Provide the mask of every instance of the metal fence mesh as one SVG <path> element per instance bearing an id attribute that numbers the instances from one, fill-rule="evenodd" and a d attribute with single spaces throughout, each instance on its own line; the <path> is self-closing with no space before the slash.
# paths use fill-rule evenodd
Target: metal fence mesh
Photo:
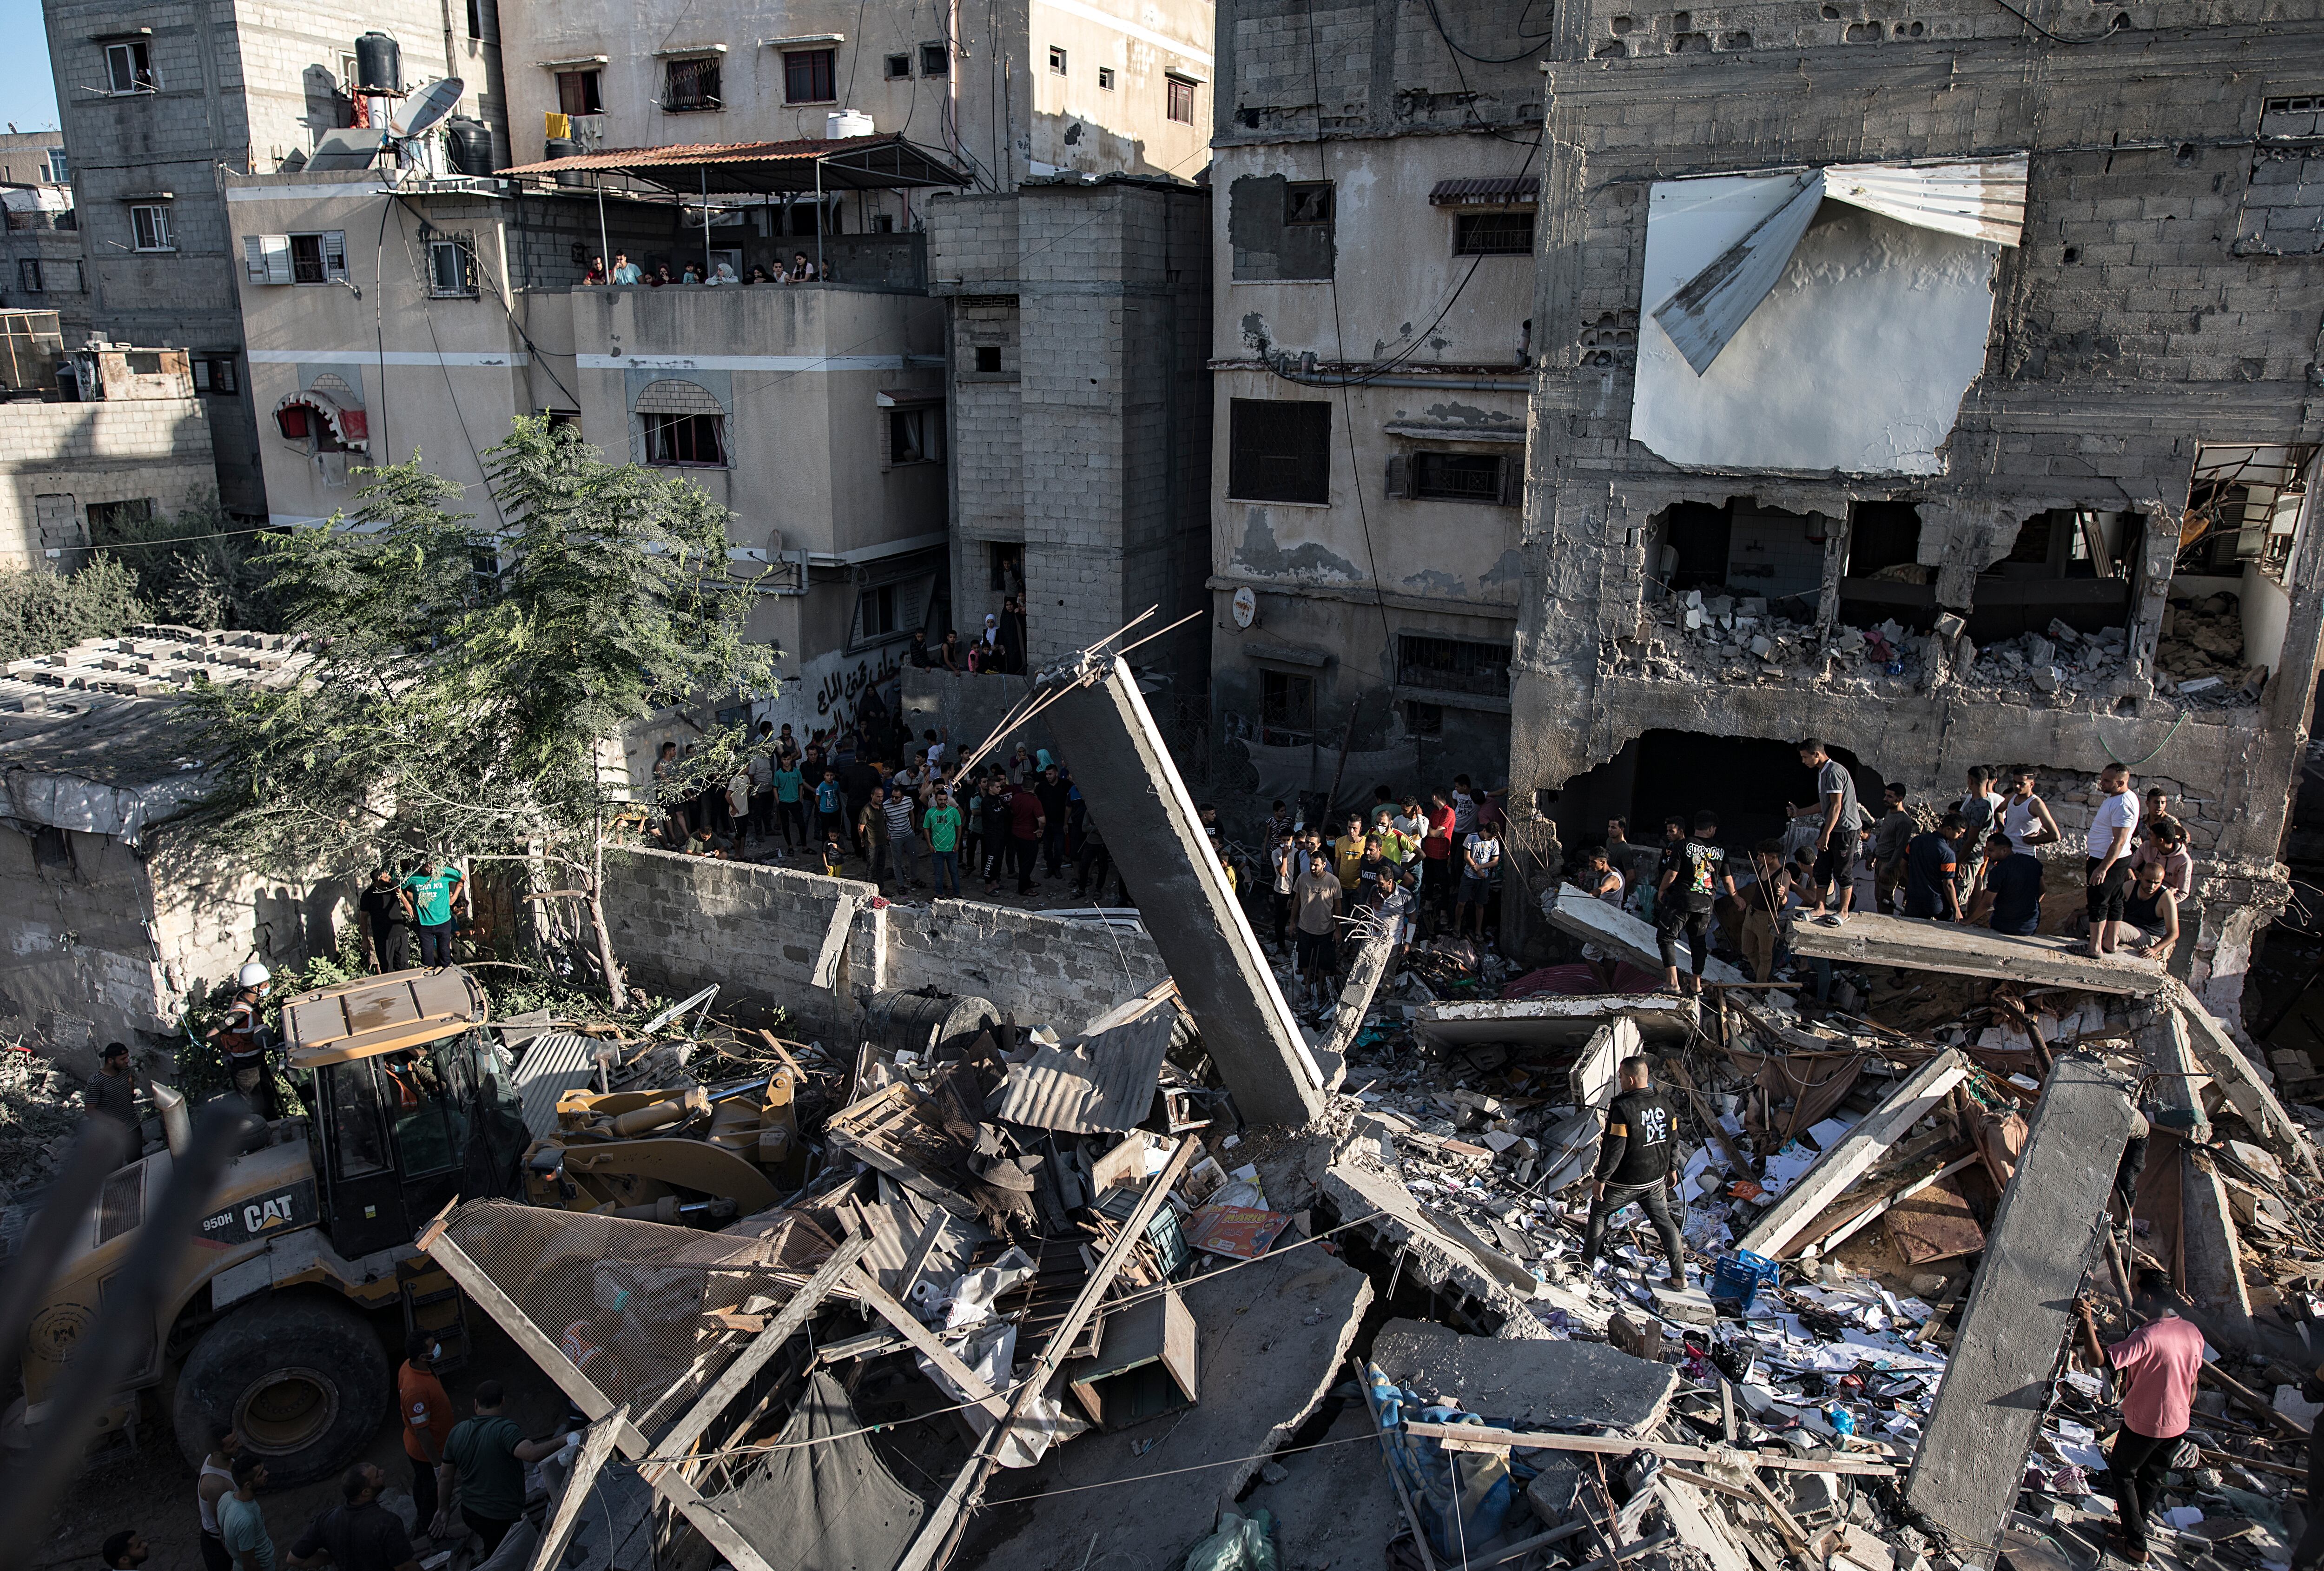
<path id="1" fill-rule="evenodd" d="M 794 1294 L 835 1244 L 807 1220 L 788 1213 L 747 1219 L 731 1232 L 714 1234 L 651 1223 L 484 1200 L 464 1206 L 449 1219 L 446 1234 L 610 1400 L 629 1406 L 634 1421 L 650 1434 L 681 1412 L 750 1340 L 750 1334 L 708 1317 L 715 1311 L 770 1315 Z"/>

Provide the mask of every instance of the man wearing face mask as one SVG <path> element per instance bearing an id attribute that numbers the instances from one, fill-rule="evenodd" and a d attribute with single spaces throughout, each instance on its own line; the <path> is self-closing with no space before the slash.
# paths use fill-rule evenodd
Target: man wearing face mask
<path id="1" fill-rule="evenodd" d="M 415 1330 L 407 1340 L 407 1360 L 399 1370 L 397 1380 L 404 1451 L 412 1469 L 410 1491 L 421 1530 L 426 1531 L 438 1517 L 439 1503 L 437 1474 L 455 1419 L 449 1399 L 433 1369 L 439 1349 L 435 1335 Z"/>

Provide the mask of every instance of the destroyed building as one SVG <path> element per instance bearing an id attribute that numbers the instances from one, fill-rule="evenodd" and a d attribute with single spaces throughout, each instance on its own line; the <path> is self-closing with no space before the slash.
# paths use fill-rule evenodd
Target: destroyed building
<path id="1" fill-rule="evenodd" d="M 2238 24 L 2173 12 L 1992 8 L 1908 15 L 1878 6 L 1743 7 L 1652 14 L 1597 0 L 1561 14 L 1549 63 L 1536 325 L 1542 362 L 1530 428 L 1524 605 L 1514 680 L 1511 776 L 1573 846 L 1601 836 L 1606 817 L 1718 809 L 1730 846 L 1773 834 L 1810 788 L 1790 745 L 1813 733 L 1854 767 L 1870 800 L 1886 781 L 1940 808 L 1958 799 L 1970 764 L 2034 764 L 2075 858 L 2098 769 L 2117 759 L 2167 792 L 2191 830 L 2198 917 L 2173 967 L 2233 1019 L 2255 938 L 2287 895 L 2279 861 L 2324 620 L 2324 545 L 2314 524 L 2310 326 L 2324 299 L 2305 170 L 2318 117 Z M 2028 60 L 2126 60 L 2140 69 L 2028 81 Z"/>

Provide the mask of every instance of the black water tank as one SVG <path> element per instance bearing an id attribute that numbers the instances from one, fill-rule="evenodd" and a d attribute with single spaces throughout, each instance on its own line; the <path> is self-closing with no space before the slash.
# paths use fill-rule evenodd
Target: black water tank
<path id="1" fill-rule="evenodd" d="M 400 47 L 396 40 L 386 34 L 374 31 L 360 35 L 356 42 L 356 90 L 360 95 L 395 94 L 401 92 L 400 69 Z"/>
<path id="2" fill-rule="evenodd" d="M 493 142 L 489 127 L 483 122 L 468 117 L 454 117 L 445 123 L 452 170 L 458 174 L 467 176 L 489 176 L 494 172 Z"/>
<path id="3" fill-rule="evenodd" d="M 545 140 L 544 159 L 552 160 L 577 156 L 585 151 L 579 142 L 570 138 L 549 138 Z M 581 186 L 584 182 L 584 176 L 576 171 L 561 171 L 557 173 L 557 182 L 561 186 Z"/>

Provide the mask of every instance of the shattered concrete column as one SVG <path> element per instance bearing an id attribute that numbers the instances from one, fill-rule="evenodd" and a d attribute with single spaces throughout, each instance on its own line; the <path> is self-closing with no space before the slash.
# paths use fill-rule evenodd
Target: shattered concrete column
<path id="1" fill-rule="evenodd" d="M 2130 1086 L 2089 1054 L 2061 1054 L 2030 1123 L 2027 1143 L 1995 1215 L 1949 1362 L 1905 1486 L 1909 1504 L 1937 1526 L 1976 1546 L 1996 1542 L 2022 1483 L 2025 1458 L 2043 1412 L 2043 1400 L 2131 1125 Z"/>
<path id="2" fill-rule="evenodd" d="M 2209 1155 L 2188 1148 L 2182 1151 L 2181 1235 L 2185 1280 L 2181 1286 L 2202 1315 L 2206 1331 L 2224 1345 L 2248 1348 L 2253 1336 L 2252 1303 L 2242 1272 L 2239 1236 L 2228 1192 Z"/>
<path id="3" fill-rule="evenodd" d="M 1360 929 L 1365 934 L 1348 971 L 1348 979 L 1340 997 L 1330 1037 L 1316 1056 L 1325 1077 L 1334 1086 L 1343 1078 L 1346 1056 L 1361 1029 L 1381 980 L 1397 948 L 1409 901 L 1400 890 Z"/>
<path id="4" fill-rule="evenodd" d="M 1848 532 L 1845 521 L 1811 511 L 1808 516 L 1812 521 L 1820 521 L 1824 531 L 1824 557 L 1821 568 L 1817 618 L 1818 628 L 1827 633 L 1839 625 L 1841 579 L 1845 577 L 1848 546 Z"/>
<path id="5" fill-rule="evenodd" d="M 1197 809 L 1151 719 L 1128 665 L 1116 657 L 1095 681 L 1063 687 L 1048 713 L 1071 757 L 1075 780 L 1102 827 L 1113 860 L 1137 901 L 1148 931 L 1243 1117 L 1255 1123 L 1305 1124 L 1322 1110 L 1321 1076 L 1259 944 L 1201 827 Z"/>
<path id="6" fill-rule="evenodd" d="M 2126 645 L 2131 662 L 2130 679 L 2137 684 L 2137 698 L 2152 694 L 2156 665 L 2156 648 L 2167 604 L 2169 587 L 2181 541 L 2182 522 L 2179 513 L 2157 511 L 2146 514 L 2138 594 L 2128 624 Z"/>
<path id="7" fill-rule="evenodd" d="M 2149 1019 L 2139 1027 L 2137 1040 L 2148 1075 L 2154 1077 L 2151 1095 L 2164 1128 L 2198 1142 L 2210 1140 L 2210 1127 L 2198 1086 L 2206 1077 L 2194 1056 L 2186 1021 L 2164 1000 L 2148 1005 Z"/>

